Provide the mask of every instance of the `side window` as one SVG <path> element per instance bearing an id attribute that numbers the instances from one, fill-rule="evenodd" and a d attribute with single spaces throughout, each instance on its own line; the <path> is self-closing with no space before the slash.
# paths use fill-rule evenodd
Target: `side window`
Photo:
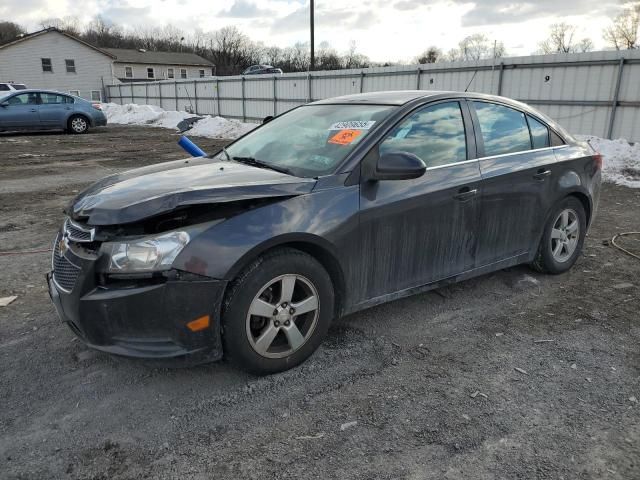
<path id="1" fill-rule="evenodd" d="M 551 140 L 551 146 L 555 147 L 557 146 L 561 146 L 566 144 L 565 140 L 563 139 L 557 134 L 553 131 L 550 132 Z"/>
<path id="2" fill-rule="evenodd" d="M 72 95 L 77 96 L 75 97 L 80 97 L 80 91 L 78 90 L 71 90 L 68 92 Z"/>
<path id="3" fill-rule="evenodd" d="M 49 58 L 41 58 L 41 60 L 42 68 L 43 72 L 53 72 L 52 67 L 51 59 Z"/>
<path id="4" fill-rule="evenodd" d="M 531 149 L 531 141 L 527 124 L 523 113 L 508 107 L 496 104 L 481 102 L 473 102 L 476 110 L 484 143 L 485 156 L 489 156 L 526 151 Z"/>
<path id="5" fill-rule="evenodd" d="M 467 149 L 464 123 L 459 102 L 446 102 L 423 108 L 402 121 L 383 141 L 380 146 L 380 153 L 395 151 L 403 151 L 415 154 L 424 161 L 428 168 L 467 160 Z"/>
<path id="6" fill-rule="evenodd" d="M 174 69 L 172 68 L 168 68 L 167 71 L 167 78 L 172 79 L 174 78 Z"/>
<path id="7" fill-rule="evenodd" d="M 69 73 L 76 73 L 76 71 L 75 60 L 71 59 L 66 59 L 65 62 L 66 68 L 66 72 Z"/>
<path id="8" fill-rule="evenodd" d="M 155 77 L 155 71 L 153 67 L 148 67 L 147 70 L 147 78 L 152 79 L 156 78 Z"/>
<path id="9" fill-rule="evenodd" d="M 92 90 L 91 93 L 91 100 L 97 102 L 101 102 L 101 92 L 97 90 Z"/>
<path id="10" fill-rule="evenodd" d="M 183 68 L 181 69 L 180 70 L 180 78 L 185 79 L 187 78 L 187 69 Z"/>
<path id="11" fill-rule="evenodd" d="M 16 95 L 8 99 L 8 103 L 11 105 L 34 105 L 38 103 L 37 98 L 37 93 L 25 93 L 23 94 Z"/>
<path id="12" fill-rule="evenodd" d="M 41 93 L 41 102 L 44 104 L 60 104 L 65 103 L 65 96 L 49 93 Z"/>
<path id="13" fill-rule="evenodd" d="M 531 133 L 532 145 L 534 149 L 549 147 L 550 146 L 549 137 L 549 129 L 543 124 L 527 114 L 527 119 Z"/>
<path id="14" fill-rule="evenodd" d="M 10 91 L 10 87 L 6 84 L 2 83 L 0 83 L 0 91 Z"/>
<path id="15" fill-rule="evenodd" d="M 125 78 L 133 78 L 133 70 L 131 66 L 125 66 Z"/>

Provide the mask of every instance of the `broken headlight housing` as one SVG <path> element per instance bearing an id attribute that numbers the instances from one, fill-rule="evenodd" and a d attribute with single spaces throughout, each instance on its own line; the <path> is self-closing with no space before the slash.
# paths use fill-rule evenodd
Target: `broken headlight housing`
<path id="1" fill-rule="evenodd" d="M 184 231 L 175 231 L 155 236 L 126 241 L 112 242 L 105 242 L 101 249 L 102 253 L 107 256 L 106 273 L 137 273 L 169 270 L 176 257 L 190 241 L 190 234 Z"/>

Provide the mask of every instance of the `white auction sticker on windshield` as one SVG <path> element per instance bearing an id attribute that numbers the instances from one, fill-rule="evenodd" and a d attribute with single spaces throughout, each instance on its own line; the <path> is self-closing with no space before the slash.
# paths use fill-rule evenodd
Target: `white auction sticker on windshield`
<path id="1" fill-rule="evenodd" d="M 337 122 L 330 126 L 329 130 L 345 130 L 349 129 L 364 130 L 368 130 L 377 122 L 373 121 L 344 121 L 342 122 Z"/>

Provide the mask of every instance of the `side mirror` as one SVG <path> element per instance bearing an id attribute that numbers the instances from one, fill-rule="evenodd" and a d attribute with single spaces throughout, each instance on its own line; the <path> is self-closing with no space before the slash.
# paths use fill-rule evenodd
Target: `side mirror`
<path id="1" fill-rule="evenodd" d="M 426 164 L 418 157 L 411 153 L 399 151 L 385 153 L 379 157 L 374 175 L 374 179 L 379 180 L 405 180 L 419 178 L 426 172 Z"/>

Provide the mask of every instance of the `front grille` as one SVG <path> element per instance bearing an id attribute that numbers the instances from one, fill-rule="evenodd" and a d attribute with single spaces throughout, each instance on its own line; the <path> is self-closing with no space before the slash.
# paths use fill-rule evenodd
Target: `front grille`
<path id="1" fill-rule="evenodd" d="M 83 227 L 73 222 L 68 218 L 65 223 L 64 228 L 67 238 L 72 241 L 83 243 L 88 242 L 93 242 L 95 230 Z"/>
<path id="2" fill-rule="evenodd" d="M 53 258 L 52 262 L 53 266 L 53 279 L 58 286 L 65 291 L 70 292 L 73 288 L 78 277 L 80 269 L 71 263 L 65 256 L 60 254 L 60 244 L 61 238 L 58 234 L 53 250 Z"/>

